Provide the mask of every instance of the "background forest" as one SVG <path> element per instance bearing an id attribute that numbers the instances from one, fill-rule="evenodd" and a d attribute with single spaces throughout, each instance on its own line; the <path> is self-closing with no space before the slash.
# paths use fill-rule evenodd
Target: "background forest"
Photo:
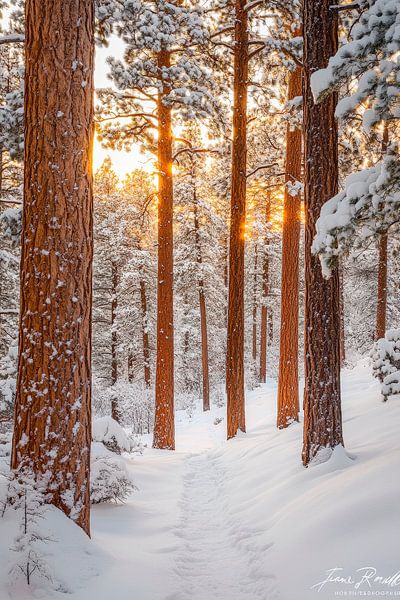
<path id="1" fill-rule="evenodd" d="M 71 597 L 84 600 L 136 593 L 138 600 L 295 600 L 310 600 L 310 589 L 327 600 L 344 589 L 317 582 L 336 568 L 358 574 L 368 563 L 383 580 L 397 568 L 395 458 L 398 453 L 398 400 L 400 392 L 400 157 L 400 3 L 396 0 L 317 1 L 243 0 L 0 0 L 0 511 L 5 533 L 0 559 L 0 593 L 16 599 Z M 56 541 L 63 541 L 72 572 L 67 574 Z"/>
<path id="2" fill-rule="evenodd" d="M 140 433 L 153 426 L 156 339 L 157 195 L 155 165 L 156 141 L 144 115 L 122 119 L 109 118 L 111 113 L 121 116 L 138 109 L 138 101 L 122 100 L 116 90 L 130 89 L 122 79 L 116 58 L 96 68 L 110 75 L 110 88 L 97 90 L 98 129 L 103 145 L 116 150 L 140 145 L 146 170 L 125 164 L 126 154 L 111 153 L 118 166 L 107 157 L 95 174 L 93 365 L 95 413 L 110 415 L 112 402 L 118 406 L 123 423 Z M 201 324 L 199 290 L 203 290 L 207 314 L 209 378 L 211 402 L 224 402 L 226 327 L 228 296 L 228 260 L 230 192 L 230 83 L 225 74 L 231 70 L 226 49 L 229 35 L 219 23 L 231 18 L 222 12 L 213 14 L 213 39 L 209 56 L 194 53 L 192 68 L 205 69 L 210 79 L 199 91 L 189 83 L 185 90 L 189 105 L 178 102 L 174 111 L 178 139 L 174 143 L 174 260 L 175 362 L 177 406 L 189 408 L 202 400 Z M 301 95 L 288 99 L 288 79 L 296 66 L 299 38 L 295 36 L 296 4 L 267 16 L 262 3 L 251 19 L 257 51 L 252 58 L 249 93 L 245 289 L 245 377 L 248 390 L 266 379 L 260 370 L 261 350 L 267 339 L 267 376 L 277 377 L 279 356 L 283 208 L 285 184 L 285 138 L 288 126 L 292 131 L 301 125 Z M 15 388 L 19 278 L 19 234 L 23 176 L 22 153 L 22 98 L 23 52 L 20 44 L 1 44 L 1 56 L 1 198 L 2 248 L 1 259 L 1 376 L 2 410 L 10 415 Z M 360 357 L 369 353 L 376 335 L 376 316 L 379 292 L 378 275 L 387 263 L 387 330 L 396 327 L 399 321 L 398 284 L 398 241 L 395 231 L 387 238 L 387 254 L 380 259 L 380 239 L 366 239 L 342 259 L 345 364 L 353 366 Z M 381 155 L 382 131 L 366 131 L 362 124 L 363 105 L 343 123 L 339 131 L 339 188 L 350 173 L 374 165 Z M 137 54 L 125 58 L 125 65 L 140 78 L 138 54 L 146 51 L 142 41 L 129 39 L 129 49 L 137 47 Z M 299 358 L 302 354 L 304 273 L 300 268 Z M 19 10 L 7 14 L 6 27 L 15 32 L 24 28 Z M 341 42 L 346 42 L 352 22 L 347 11 L 341 21 Z M 300 180 L 286 185 L 293 197 L 303 188 Z M 394 122 L 391 126 L 391 140 L 398 139 Z M 302 257 L 304 216 L 300 217 Z M 144 93 L 141 106 L 149 104 Z M 141 92 L 147 87 L 140 80 Z M 188 43 L 184 37 L 182 53 Z"/>

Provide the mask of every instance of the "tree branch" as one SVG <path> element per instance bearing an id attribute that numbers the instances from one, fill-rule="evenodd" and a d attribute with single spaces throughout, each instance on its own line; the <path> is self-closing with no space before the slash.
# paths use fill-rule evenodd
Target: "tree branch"
<path id="1" fill-rule="evenodd" d="M 23 43 L 24 41 L 24 36 L 23 34 L 11 33 L 0 37 L 0 45 L 6 44 L 17 43 Z"/>

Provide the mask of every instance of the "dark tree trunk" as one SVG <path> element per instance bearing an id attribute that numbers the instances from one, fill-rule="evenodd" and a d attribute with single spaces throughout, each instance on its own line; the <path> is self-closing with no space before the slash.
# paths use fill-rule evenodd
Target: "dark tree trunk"
<path id="1" fill-rule="evenodd" d="M 157 323 L 157 347 L 156 370 L 155 399 L 155 421 L 153 447 L 164 449 L 175 449 L 174 414 L 174 368 L 173 315 L 173 190 L 172 167 L 172 135 L 171 108 L 163 104 L 163 97 L 168 94 L 170 89 L 164 80 L 163 91 L 158 94 L 158 168 L 159 172 L 158 236 Z M 161 50 L 158 54 L 158 68 L 160 73 L 170 67 L 170 53 Z"/>
<path id="2" fill-rule="evenodd" d="M 249 39 L 246 0 L 235 0 L 235 28 L 233 112 L 232 169 L 229 260 L 227 350 L 227 365 L 226 378 L 227 400 L 227 439 L 234 437 L 239 429 L 245 432 L 244 360 L 244 267 L 246 200 L 247 126 L 247 105 L 248 63 L 249 59 L 248 46 Z"/>
<path id="3" fill-rule="evenodd" d="M 301 129 L 292 130 L 288 124 L 286 136 L 286 151 L 284 207 L 282 241 L 281 309 L 280 340 L 280 355 L 278 389 L 278 401 L 277 424 L 278 428 L 284 428 L 294 421 L 298 421 L 299 409 L 298 374 L 299 301 L 299 258 L 301 194 L 291 195 L 289 185 L 302 180 L 302 133 Z M 289 75 L 288 98 L 290 100 L 302 94 L 302 70 L 300 66 Z"/>
<path id="4" fill-rule="evenodd" d="M 150 359 L 150 342 L 149 337 L 148 316 L 147 299 L 146 284 L 143 278 L 140 281 L 140 294 L 141 300 L 142 322 L 142 337 L 143 351 L 144 373 L 144 379 L 146 388 L 150 388 L 151 384 Z"/>
<path id="5" fill-rule="evenodd" d="M 379 239 L 379 259 L 378 270 L 377 293 L 376 327 L 375 328 L 375 339 L 377 340 L 385 336 L 386 328 L 387 296 L 387 283 L 388 261 L 388 239 L 387 234 L 382 234 Z"/>
<path id="6" fill-rule="evenodd" d="M 202 384 L 203 410 L 207 412 L 210 408 L 209 377 L 208 339 L 207 322 L 207 315 L 205 294 L 203 277 L 201 271 L 203 261 L 200 237 L 200 230 L 198 214 L 198 205 L 196 191 L 194 186 L 193 195 L 194 229 L 195 235 L 196 258 L 200 273 L 198 280 L 198 285 L 200 316 L 201 340 L 202 374 Z"/>
<path id="7" fill-rule="evenodd" d="M 253 364 L 256 365 L 257 355 L 257 279 L 258 257 L 258 248 L 256 243 L 254 251 L 254 259 L 253 282 L 253 286 L 252 309 L 252 356 Z"/>
<path id="8" fill-rule="evenodd" d="M 25 63 L 25 162 L 21 270 L 21 305 L 19 339 L 19 356 L 15 422 L 11 465 L 13 469 L 26 467 L 45 480 L 52 503 L 90 534 L 90 496 L 89 480 L 91 431 L 91 366 L 92 234 L 92 173 L 94 12 L 93 0 L 52 0 L 28 0 L 26 4 Z"/>
<path id="9" fill-rule="evenodd" d="M 265 237 L 265 245 L 262 268 L 262 294 L 261 313 L 260 336 L 260 370 L 259 377 L 260 383 L 265 383 L 267 374 L 267 356 L 268 334 L 268 328 L 269 324 L 267 303 L 269 292 L 269 282 L 270 262 L 269 245 L 270 239 L 269 230 L 271 215 L 271 201 L 269 195 L 266 200 L 265 215 L 266 234 Z"/>
<path id="10" fill-rule="evenodd" d="M 343 267 L 340 261 L 338 266 L 339 272 L 340 298 L 340 357 L 341 369 L 345 366 L 346 353 L 345 334 L 345 316 L 344 293 L 344 284 Z"/>
<path id="11" fill-rule="evenodd" d="M 129 383 L 133 383 L 134 379 L 134 374 L 135 356 L 133 352 L 132 348 L 129 348 L 128 353 L 128 365 L 127 363 L 128 369 L 128 379 Z"/>
<path id="12" fill-rule="evenodd" d="M 310 76 L 315 71 L 326 66 L 330 57 L 335 54 L 338 44 L 338 30 L 337 13 L 331 8 L 334 3 L 330 0 L 304 0 L 304 95 L 305 168 L 305 376 L 303 462 L 306 466 L 322 448 L 333 448 L 343 443 L 340 386 L 340 309 L 339 276 L 337 268 L 329 281 L 323 278 L 318 257 L 314 256 L 311 251 L 312 242 L 316 232 L 315 224 L 323 204 L 337 193 L 338 167 L 337 144 L 337 124 L 334 117 L 337 95 L 331 95 L 319 104 L 314 104 L 310 84 Z"/>
<path id="13" fill-rule="evenodd" d="M 111 385 L 113 386 L 117 383 L 118 377 L 118 358 L 117 354 L 118 340 L 118 336 L 116 328 L 116 321 L 118 305 L 118 299 L 117 295 L 118 287 L 118 268 L 116 262 L 112 260 L 111 267 L 111 284 L 112 288 L 111 307 Z M 111 417 L 120 423 L 120 418 L 118 404 L 118 400 L 116 394 L 113 394 L 111 402 Z"/>
<path id="14" fill-rule="evenodd" d="M 377 304 L 376 317 L 375 338 L 376 340 L 384 337 L 386 330 L 387 295 L 387 285 L 388 281 L 387 277 L 388 271 L 388 238 L 386 234 L 380 236 L 379 243 L 379 257 L 378 270 L 377 293 Z M 382 155 L 386 154 L 389 140 L 389 131 L 387 122 L 385 122 L 383 133 L 382 146 Z"/>

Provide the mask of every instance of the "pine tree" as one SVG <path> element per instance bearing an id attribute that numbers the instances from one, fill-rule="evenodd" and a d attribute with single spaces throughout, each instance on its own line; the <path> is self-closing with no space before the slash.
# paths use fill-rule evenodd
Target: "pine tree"
<path id="1" fill-rule="evenodd" d="M 395 129 L 399 121 L 398 102 L 400 87 L 398 52 L 400 48 L 400 41 L 397 33 L 400 14 L 400 5 L 389 0 L 367 0 L 360 5 L 360 13 L 353 17 L 350 29 L 350 41 L 342 45 L 323 71 L 312 74 L 311 82 L 314 95 L 318 101 L 335 89 L 343 89 L 347 85 L 348 92 L 340 100 L 336 109 L 336 116 L 344 122 L 362 116 L 363 130 L 370 136 L 381 128 Z M 372 160 L 370 167 L 351 174 L 346 178 L 342 191 L 329 200 L 323 208 L 317 227 L 317 234 L 314 244 L 314 252 L 319 254 L 325 275 L 329 276 L 339 256 L 352 247 L 357 239 L 357 233 L 361 231 L 363 238 L 384 235 L 390 227 L 397 224 L 400 199 L 398 192 L 400 177 L 400 157 L 397 144 L 389 144 L 381 161 Z M 350 4 L 346 10 L 358 8 L 355 4 Z M 367 150 L 370 154 L 370 145 Z"/>
<path id="2" fill-rule="evenodd" d="M 126 44 L 125 61 L 110 60 L 112 78 L 120 91 L 104 90 L 101 94 L 106 119 L 115 120 L 115 113 L 121 118 L 130 118 L 126 126 L 104 126 L 103 138 L 113 144 L 128 145 L 134 141 L 139 140 L 156 149 L 158 180 L 158 241 L 157 348 L 155 394 L 155 421 L 153 445 L 157 448 L 174 449 L 175 444 L 174 423 L 174 336 L 173 313 L 173 176 L 172 172 L 173 152 L 173 116 L 177 109 L 181 118 L 202 117 L 216 109 L 217 103 L 210 92 L 210 76 L 196 56 L 193 49 L 206 41 L 206 34 L 197 7 L 192 3 L 145 0 L 134 3 L 116 0 L 100 7 L 99 14 L 103 22 L 115 25 L 118 33 Z M 190 58 L 181 52 L 191 47 Z M 157 139 L 153 136 L 157 129 Z"/>
<path id="3" fill-rule="evenodd" d="M 152 175 L 140 169 L 133 171 L 121 182 L 114 171 L 108 157 L 95 175 L 95 231 L 94 280 L 94 311 L 93 320 L 94 342 L 94 372 L 99 396 L 107 397 L 110 404 L 106 413 L 112 415 L 115 420 L 123 420 L 130 426 L 129 418 L 124 419 L 124 415 L 132 414 L 146 395 L 150 401 L 152 357 L 151 339 L 154 333 L 151 324 L 154 319 L 156 272 L 155 258 L 151 249 L 154 243 L 156 209 L 154 200 L 156 196 Z M 128 398 L 136 393 L 137 400 L 134 406 L 128 406 Z M 130 389 L 127 383 L 135 384 Z"/>
<path id="4" fill-rule="evenodd" d="M 229 255 L 227 353 L 227 369 L 226 378 L 227 400 L 227 439 L 234 437 L 238 430 L 245 431 L 244 360 L 244 265 L 246 198 L 247 133 L 247 93 L 249 65 L 249 51 L 248 16 L 246 4 L 246 0 L 235 0 L 235 30 L 233 100 L 233 120 L 231 199 Z"/>
<path id="5" fill-rule="evenodd" d="M 286 428 L 290 422 L 298 420 L 299 406 L 298 377 L 299 296 L 299 257 L 301 196 L 299 186 L 302 174 L 302 133 L 300 128 L 293 128 L 289 121 L 287 126 L 284 204 L 282 242 L 281 308 L 280 353 L 278 388 L 278 405 L 277 424 L 279 428 Z M 288 97 L 289 103 L 302 95 L 302 70 L 299 66 L 289 74 Z"/>
<path id="6" fill-rule="evenodd" d="M 312 253 L 312 244 L 316 231 L 315 226 L 322 204 L 336 194 L 338 179 L 337 128 L 335 120 L 336 95 L 332 94 L 319 104 L 315 106 L 310 86 L 310 76 L 318 69 L 324 67 L 337 50 L 337 36 L 338 20 L 330 0 L 322 0 L 317 3 L 307 0 L 304 4 L 304 110 L 305 150 L 305 323 L 305 373 L 303 462 L 305 466 L 323 449 L 332 449 L 343 442 L 340 394 L 340 303 L 338 270 L 334 272 L 330 280 L 324 280 L 318 259 Z"/>
<path id="7" fill-rule="evenodd" d="M 89 534 L 89 487 L 91 387 L 91 303 L 92 223 L 92 176 L 94 5 L 91 0 L 56 1 L 28 0 L 26 8 L 25 69 L 25 175 L 21 270 L 21 306 L 19 340 L 19 357 L 15 419 L 12 455 L 12 469 L 28 468 L 38 475 L 46 473 L 52 503 L 60 508 Z"/>

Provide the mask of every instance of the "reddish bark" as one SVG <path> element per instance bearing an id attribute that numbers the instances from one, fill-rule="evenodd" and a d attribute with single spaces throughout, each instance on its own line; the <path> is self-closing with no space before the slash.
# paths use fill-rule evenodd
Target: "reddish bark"
<path id="1" fill-rule="evenodd" d="M 301 194 L 291 195 L 289 185 L 302 180 L 302 133 L 301 129 L 292 130 L 288 124 L 286 136 L 286 149 L 285 184 L 282 242 L 281 308 L 280 339 L 280 361 L 279 366 L 277 428 L 284 428 L 294 421 L 298 421 L 299 407 L 298 376 L 298 346 L 299 324 L 299 260 L 300 226 Z M 288 98 L 290 100 L 302 94 L 302 70 L 300 66 L 289 75 Z"/>
<path id="2" fill-rule="evenodd" d="M 172 167 L 172 135 L 171 108 L 163 103 L 163 97 L 171 91 L 167 81 L 163 80 L 163 91 L 158 94 L 157 110 L 158 114 L 158 180 L 159 184 L 158 195 L 158 272 L 157 287 L 158 291 L 157 300 L 157 345 L 155 399 L 155 421 L 153 447 L 163 449 L 175 449 L 174 414 L 174 354 L 173 331 L 173 190 Z M 158 67 L 161 79 L 162 71 L 170 67 L 170 53 L 162 50 L 158 55 Z"/>
<path id="3" fill-rule="evenodd" d="M 331 56 L 335 54 L 338 44 L 338 27 L 337 12 L 332 9 L 332 0 L 304 0 L 304 95 L 305 177 L 305 372 L 303 461 L 306 466 L 322 448 L 332 448 L 343 443 L 340 386 L 340 310 L 339 277 L 337 268 L 329 280 L 323 278 L 318 257 L 314 256 L 311 251 L 312 242 L 316 232 L 315 224 L 323 204 L 337 193 L 338 168 L 337 145 L 337 124 L 334 116 L 337 97 L 333 94 L 315 106 L 310 86 L 310 77 L 313 72 L 326 66 Z"/>
<path id="4" fill-rule="evenodd" d="M 19 356 L 15 422 L 11 464 L 13 469 L 26 467 L 45 480 L 53 504 L 62 510 L 89 534 L 90 498 L 89 480 L 91 431 L 91 372 L 92 226 L 93 61 L 94 43 L 94 3 L 90 0 L 70 0 L 67 4 L 62 0 L 28 0 L 26 4 L 25 63 L 25 151 L 24 204 L 21 265 L 21 302 L 19 340 Z"/>
<path id="5" fill-rule="evenodd" d="M 249 38 L 246 0 L 235 0 L 235 25 L 233 111 L 232 168 L 229 260 L 227 348 L 226 388 L 227 392 L 227 439 L 234 437 L 239 429 L 245 431 L 244 363 L 244 265 L 246 201 L 247 126 L 247 106 L 248 64 L 249 60 L 248 45 Z"/>

